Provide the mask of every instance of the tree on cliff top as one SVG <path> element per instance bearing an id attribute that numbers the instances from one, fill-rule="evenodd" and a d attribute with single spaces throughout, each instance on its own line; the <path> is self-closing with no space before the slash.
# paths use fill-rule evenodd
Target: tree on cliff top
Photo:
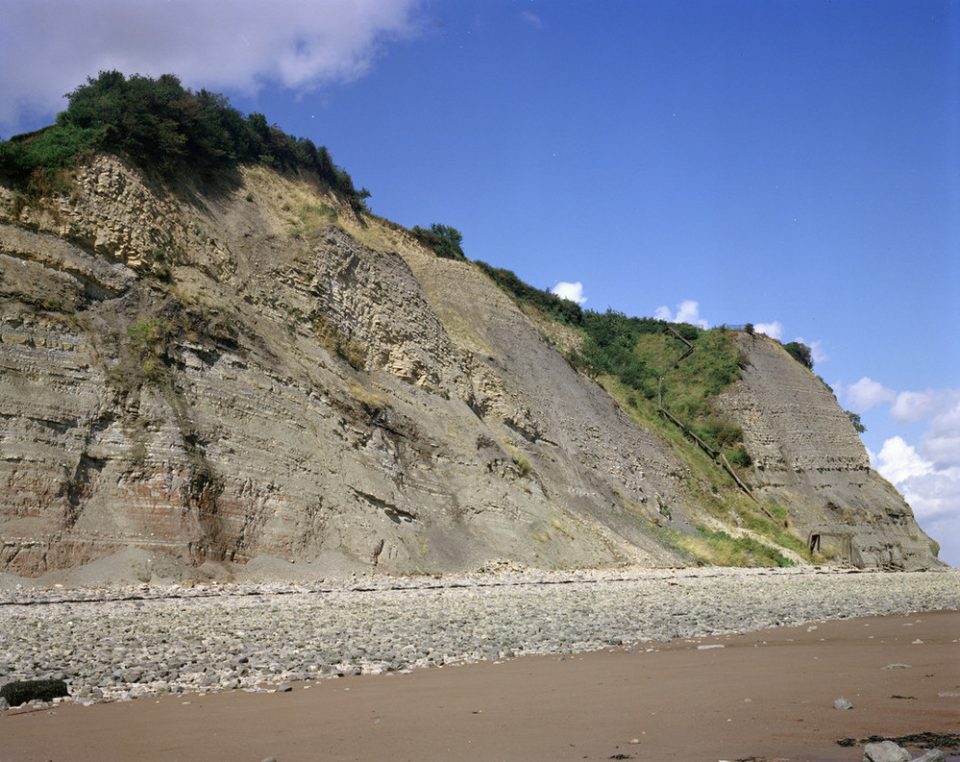
<path id="1" fill-rule="evenodd" d="M 152 171 L 169 180 L 194 171 L 206 176 L 229 169 L 240 163 L 263 163 L 282 171 L 310 170 L 358 209 L 369 192 L 356 190 L 348 173 L 334 164 L 327 150 L 306 139 L 292 137 L 269 123 L 262 114 L 243 115 L 222 95 L 204 90 L 194 92 L 183 87 L 176 75 L 166 74 L 154 79 L 139 75 L 128 77 L 117 71 L 106 71 L 68 94 L 68 108 L 57 116 L 54 126 L 0 143 L 0 173 L 24 184 L 42 185 L 42 176 L 68 166 L 86 152 L 101 150 L 122 154 L 146 171 Z"/>

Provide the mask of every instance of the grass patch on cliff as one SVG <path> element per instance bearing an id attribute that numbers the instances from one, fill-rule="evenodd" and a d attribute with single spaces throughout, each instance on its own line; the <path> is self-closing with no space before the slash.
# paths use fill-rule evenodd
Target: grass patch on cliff
<path id="1" fill-rule="evenodd" d="M 791 567 L 794 563 L 776 550 L 750 537 L 735 538 L 725 532 L 712 530 L 699 526 L 695 536 L 681 536 L 679 542 L 681 546 L 700 559 L 712 565 L 721 566 L 750 567 Z"/>
<path id="2" fill-rule="evenodd" d="M 664 407 L 687 424 L 693 432 L 715 450 L 725 453 L 731 462 L 742 467 L 750 466 L 749 455 L 742 448 L 743 429 L 715 412 L 710 401 L 739 378 L 742 359 L 732 333 L 718 329 L 706 331 L 690 326 L 687 335 L 695 350 L 680 361 L 676 361 L 688 347 L 665 330 L 665 326 L 657 321 L 647 321 L 619 334 L 619 338 L 598 345 L 595 335 L 587 334 L 582 355 L 571 358 L 574 365 L 594 376 L 633 418 L 665 435 L 669 432 L 678 434 L 669 439 L 692 446 L 677 428 L 659 414 L 659 394 L 662 393 Z M 586 323 L 592 319 L 588 312 Z"/>
<path id="3" fill-rule="evenodd" d="M 528 458 L 515 446 L 505 440 L 501 440 L 501 445 L 511 456 L 513 463 L 521 477 L 527 477 L 534 473 L 533 467 Z"/>
<path id="4" fill-rule="evenodd" d="M 679 429 L 656 412 L 656 406 L 637 401 L 632 390 L 615 377 L 601 376 L 597 380 L 639 426 L 654 431 L 668 443 L 687 469 L 684 480 L 691 495 L 711 516 L 727 524 L 735 521 L 781 546 L 809 559 L 810 555 L 803 540 L 796 535 L 785 509 L 776 505 L 765 506 L 774 516 L 773 520 L 763 514 L 759 506 L 738 488 L 724 471 L 705 453 L 691 442 Z M 674 541 L 668 542 L 671 547 L 682 547 L 677 544 L 685 535 L 675 531 Z M 663 543 L 671 538 L 657 535 Z M 634 396 L 634 405 L 627 401 Z"/>
<path id="5" fill-rule="evenodd" d="M 295 217 L 291 224 L 291 235 L 296 238 L 312 239 L 322 232 L 327 226 L 336 222 L 338 217 L 337 212 L 333 207 L 322 203 L 317 203 L 309 200 L 300 204 L 295 211 Z"/>
<path id="6" fill-rule="evenodd" d="M 776 504 L 766 506 L 775 519 L 753 513 L 740 513 L 747 527 L 756 533 L 764 535 L 779 545 L 795 552 L 808 560 L 812 558 L 806 543 L 797 535 L 787 512 L 785 508 Z"/>

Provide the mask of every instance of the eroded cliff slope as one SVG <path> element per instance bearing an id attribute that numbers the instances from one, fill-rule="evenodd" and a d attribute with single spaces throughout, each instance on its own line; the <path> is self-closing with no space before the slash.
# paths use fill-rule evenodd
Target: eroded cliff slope
<path id="1" fill-rule="evenodd" d="M 649 524 L 623 508 L 671 501 L 684 514 L 681 467 L 661 441 L 632 425 L 604 392 L 566 365 L 510 300 L 468 263 L 439 260 L 405 234 L 370 218 L 365 221 L 306 181 L 294 182 L 262 168 L 246 170 L 238 187 L 187 201 L 154 187 L 117 159 L 101 156 L 79 170 L 72 194 L 25 207 L 8 191 L 0 234 L 2 309 L 0 321 L 1 568 L 28 575 L 85 562 L 129 546 L 166 551 L 188 562 L 241 561 L 263 554 L 336 565 L 375 566 L 395 571 L 432 571 L 470 567 L 501 558 L 550 566 L 682 562 L 679 556 L 650 537 Z"/>
<path id="2" fill-rule="evenodd" d="M 79 166 L 69 193 L 28 202 L 9 188 L 0 191 L 0 569 L 30 575 L 84 563 L 131 547 L 170 555 L 186 566 L 242 564 L 259 555 L 312 561 L 316 571 L 374 567 L 395 572 L 431 572 L 472 568 L 500 558 L 545 567 L 689 564 L 697 560 L 679 538 L 718 518 L 704 507 L 688 465 L 669 441 L 632 421 L 601 387 L 574 369 L 515 304 L 471 263 L 438 258 L 401 228 L 357 212 L 308 178 L 293 179 L 258 166 L 240 169 L 235 182 L 212 191 L 185 187 L 174 195 L 112 156 L 100 155 Z M 828 393 L 778 348 L 758 338 L 744 348 L 750 359 L 743 379 L 721 401 L 742 424 L 764 494 L 787 508 L 802 538 L 813 530 L 853 532 L 859 562 L 916 567 L 937 563 L 906 505 L 868 468 L 862 446 Z"/>

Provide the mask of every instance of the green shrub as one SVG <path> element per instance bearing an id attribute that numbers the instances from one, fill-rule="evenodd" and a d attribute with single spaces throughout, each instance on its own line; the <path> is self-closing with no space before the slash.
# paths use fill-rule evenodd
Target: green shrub
<path id="1" fill-rule="evenodd" d="M 49 171 L 64 168 L 88 151 L 99 150 L 120 153 L 145 170 L 156 172 L 167 181 L 192 172 L 208 179 L 241 163 L 262 163 L 283 171 L 313 171 L 321 181 L 342 195 L 356 210 L 363 209 L 370 191 L 355 188 L 349 174 L 334 164 L 326 148 L 316 146 L 308 139 L 298 139 L 269 124 L 262 114 L 243 115 L 222 95 L 203 90 L 196 93 L 183 87 L 176 75 L 166 74 L 154 79 L 136 74 L 128 78 L 118 71 L 106 71 L 68 94 L 68 108 L 58 115 L 55 126 L 0 143 L 0 173 L 18 182 L 27 183 L 37 170 Z"/>
<path id="2" fill-rule="evenodd" d="M 521 476 L 527 476 L 534 470 L 529 460 L 523 454 L 517 454 L 514 459 L 514 462 Z"/>
<path id="3" fill-rule="evenodd" d="M 719 449 L 732 447 L 740 443 L 743 438 L 743 431 L 741 427 L 731 422 L 715 417 L 711 417 L 698 427 L 698 435 L 711 442 Z"/>
<path id="4" fill-rule="evenodd" d="M 783 345 L 785 350 L 798 362 L 812 371 L 814 365 L 812 357 L 811 348 L 804 344 L 799 342 L 792 342 Z"/>
<path id="5" fill-rule="evenodd" d="M 574 326 L 583 324 L 584 313 L 579 305 L 572 301 L 563 299 L 549 291 L 538 289 L 526 283 L 510 270 L 494 267 L 481 261 L 473 263 L 521 305 L 526 304 L 538 309 L 559 322 Z"/>
<path id="6" fill-rule="evenodd" d="M 725 453 L 727 460 L 733 465 L 746 468 L 752 465 L 752 458 L 743 446 L 739 446 Z"/>
<path id="7" fill-rule="evenodd" d="M 859 433 L 866 433 L 866 428 L 862 423 L 860 415 L 851 411 L 844 411 L 848 417 L 855 430 Z"/>
<path id="8" fill-rule="evenodd" d="M 126 330 L 132 344 L 140 353 L 162 354 L 165 349 L 170 333 L 170 326 L 162 320 L 152 319 L 146 319 L 129 325 Z"/>
<path id="9" fill-rule="evenodd" d="M 462 234 L 454 227 L 434 223 L 429 230 L 416 225 L 411 231 L 418 241 L 435 252 L 440 257 L 459 260 L 467 260 L 462 248 Z"/>

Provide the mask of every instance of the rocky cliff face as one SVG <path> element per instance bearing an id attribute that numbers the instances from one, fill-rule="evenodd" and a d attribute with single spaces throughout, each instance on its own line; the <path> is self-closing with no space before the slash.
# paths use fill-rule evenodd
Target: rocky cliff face
<path id="1" fill-rule="evenodd" d="M 682 502 L 680 467 L 663 444 L 630 424 L 604 392 L 572 370 L 503 294 L 470 265 L 434 258 L 404 234 L 374 220 L 361 222 L 330 198 L 265 171 L 249 171 L 240 186 L 217 197 L 180 201 L 153 188 L 115 159 L 100 158 L 79 173 L 76 194 L 39 208 L 18 209 L 10 193 L 0 237 L 2 280 L 0 410 L 2 567 L 27 575 L 85 562 L 129 546 L 168 551 L 192 563 L 245 560 L 261 554 L 315 560 L 321 566 L 376 566 L 395 571 L 433 571 L 474 566 L 499 557 L 544 565 L 677 564 L 680 558 L 653 540 L 626 505 Z M 356 235 L 334 224 L 339 215 Z"/>
<path id="2" fill-rule="evenodd" d="M 741 380 L 719 398 L 717 405 L 742 426 L 748 451 L 754 458 L 753 480 L 759 497 L 785 507 L 801 535 L 818 544 L 829 556 L 869 567 L 912 568 L 929 566 L 936 554 L 929 539 L 919 528 L 908 505 L 894 488 L 870 468 L 868 455 L 850 421 L 822 381 L 793 359 L 779 344 L 763 336 L 740 334 L 737 341 L 749 360 Z"/>
<path id="3" fill-rule="evenodd" d="M 498 558 L 543 566 L 689 563 L 691 558 L 659 541 L 664 514 L 678 531 L 690 531 L 700 515 L 681 461 L 665 442 L 631 422 L 601 388 L 573 370 L 508 298 L 471 264 L 436 258 L 401 229 L 374 218 L 358 218 L 336 198 L 263 169 L 248 169 L 227 189 L 169 194 L 112 157 L 97 157 L 79 171 L 71 194 L 27 206 L 9 189 L 0 190 L 0 569 L 28 575 L 87 562 L 130 547 L 169 554 L 186 565 L 226 566 L 261 556 L 313 561 L 315 570 L 377 567 L 396 572 L 430 572 L 475 567 Z M 935 560 L 904 503 L 868 469 L 862 447 L 830 398 L 809 394 L 786 406 L 762 391 L 774 381 L 810 387 L 771 347 L 750 348 L 752 367 L 725 403 L 743 421 L 770 495 L 784 503 L 801 528 L 854 527 L 862 560 L 927 566 Z M 789 417 L 803 417 L 820 443 L 813 452 Z"/>

